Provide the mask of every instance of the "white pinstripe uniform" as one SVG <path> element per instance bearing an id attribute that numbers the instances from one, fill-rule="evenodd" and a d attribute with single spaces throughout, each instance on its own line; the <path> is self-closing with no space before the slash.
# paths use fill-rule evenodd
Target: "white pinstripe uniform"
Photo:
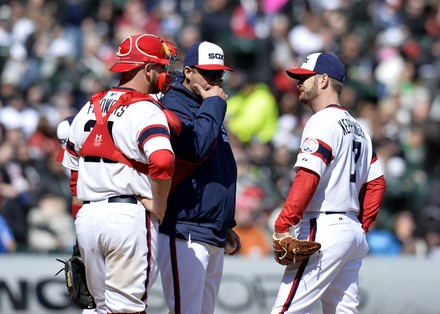
<path id="1" fill-rule="evenodd" d="M 107 199 L 120 195 L 139 195 L 152 198 L 149 176 L 119 162 L 106 162 L 101 158 L 93 162 L 79 156 L 82 147 L 96 118 L 91 104 L 87 103 L 80 111 L 73 120 L 66 152 L 62 164 L 70 169 L 79 171 L 77 186 L 78 198 L 90 202 L 83 205 L 78 214 L 75 224 L 80 251 L 86 267 L 87 284 L 95 299 L 98 313 L 133 311 L 144 312 L 148 290 L 155 281 L 157 274 L 157 237 L 158 221 L 146 211 L 141 203 L 112 203 Z M 108 120 L 112 126 L 111 131 L 114 142 L 124 155 L 148 165 L 149 156 L 154 152 L 160 150 L 172 150 L 169 137 L 156 132 L 158 128 L 164 130 L 169 134 L 167 121 L 161 109 L 149 101 L 142 101 L 126 106 L 121 106 L 112 113 Z M 115 88 L 108 92 L 100 103 L 104 115 L 127 89 Z M 123 253 L 113 257 L 115 248 Z"/>

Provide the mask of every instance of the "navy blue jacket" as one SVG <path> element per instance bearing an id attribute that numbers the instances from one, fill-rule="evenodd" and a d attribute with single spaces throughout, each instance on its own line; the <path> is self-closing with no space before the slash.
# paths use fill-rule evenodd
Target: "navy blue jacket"
<path id="1" fill-rule="evenodd" d="M 236 164 L 223 122 L 226 111 L 226 102 L 220 97 L 209 97 L 203 100 L 200 96 L 193 94 L 177 81 L 173 87 L 161 100 L 165 107 L 178 115 L 182 123 L 182 130 L 178 136 L 172 135 L 171 142 L 176 158 L 175 175 L 190 169 L 191 173 L 185 176 L 170 192 L 165 218 L 159 228 L 159 232 L 177 238 L 199 241 L 220 247 L 224 247 L 226 242 L 226 229 L 235 227 L 235 207 L 237 172 Z M 178 160 L 184 160 L 189 166 L 183 166 Z"/>

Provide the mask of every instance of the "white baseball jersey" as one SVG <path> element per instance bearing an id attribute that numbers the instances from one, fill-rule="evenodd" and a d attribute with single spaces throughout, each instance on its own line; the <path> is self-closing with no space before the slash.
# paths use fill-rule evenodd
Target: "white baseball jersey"
<path id="1" fill-rule="evenodd" d="M 358 273 L 368 249 L 366 237 L 357 216 L 360 208 L 358 197 L 362 185 L 381 176 L 382 172 L 380 164 L 372 146 L 370 138 L 345 108 L 335 105 L 331 105 L 314 114 L 308 121 L 303 132 L 301 149 L 294 167 L 297 171 L 301 166 L 311 170 L 321 176 L 317 188 L 301 220 L 295 227 L 293 232 L 298 238 L 313 240 L 321 243 L 320 252 L 299 264 L 288 265 L 285 270 L 280 288 L 271 314 L 312 313 L 317 302 L 321 301 L 322 313 L 358 313 L 359 298 Z"/>
<path id="2" fill-rule="evenodd" d="M 62 164 L 70 169 L 79 171 L 77 186 L 78 199 L 92 201 L 102 200 L 115 195 L 141 195 L 152 199 L 151 190 L 151 185 L 147 174 L 141 173 L 131 167 L 119 162 L 107 162 L 102 158 L 98 158 L 92 161 L 88 161 L 80 157 L 80 151 L 96 120 L 92 104 L 88 102 L 76 116 L 72 123 L 66 152 Z M 149 156 L 155 151 L 165 149 L 172 152 L 169 136 L 169 129 L 165 115 L 157 105 L 150 101 L 140 101 L 127 106 L 121 106 L 112 113 L 108 120 L 108 124 L 111 128 L 110 133 L 115 144 L 125 156 L 148 165 Z M 103 117 L 108 112 L 112 104 L 116 102 L 122 94 L 132 90 L 120 88 L 114 88 L 108 92 L 100 102 Z"/>
<path id="3" fill-rule="evenodd" d="M 345 108 L 336 105 L 332 105 L 314 114 L 308 121 L 304 129 L 301 142 L 301 149 L 294 167 L 296 171 L 302 166 L 315 172 L 321 177 L 315 193 L 305 212 L 323 211 L 348 211 L 359 212 L 359 203 L 358 196 L 362 185 L 383 175 L 383 171 L 373 148 L 370 136 L 364 132 L 359 124 L 349 113 Z"/>

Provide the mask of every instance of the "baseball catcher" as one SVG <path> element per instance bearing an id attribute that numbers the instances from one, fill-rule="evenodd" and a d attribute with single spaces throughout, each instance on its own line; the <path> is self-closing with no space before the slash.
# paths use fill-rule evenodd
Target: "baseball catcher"
<path id="1" fill-rule="evenodd" d="M 317 242 L 304 240 L 300 240 L 295 238 L 291 235 L 281 238 L 277 238 L 274 232 L 273 237 L 273 243 L 274 255 L 275 259 L 279 264 L 284 265 L 291 265 L 300 262 L 309 257 L 316 252 L 321 248 L 321 244 Z"/>
<path id="2" fill-rule="evenodd" d="M 65 261 L 58 259 L 57 260 L 63 263 L 64 267 L 55 275 L 57 275 L 64 270 L 66 283 L 68 294 L 71 300 L 78 306 L 82 309 L 94 309 L 96 306 L 93 296 L 90 293 L 87 286 L 85 273 L 85 269 L 77 244 L 73 248 L 73 253 L 71 257 Z"/>

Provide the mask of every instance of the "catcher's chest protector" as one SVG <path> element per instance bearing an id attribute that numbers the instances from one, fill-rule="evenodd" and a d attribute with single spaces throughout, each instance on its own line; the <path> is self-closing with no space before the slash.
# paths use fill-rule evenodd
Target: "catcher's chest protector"
<path id="1" fill-rule="evenodd" d="M 110 108 L 105 117 L 102 116 L 102 111 L 100 106 L 100 102 L 106 93 L 105 91 L 92 96 L 91 102 L 94 108 L 94 112 L 96 117 L 96 122 L 91 132 L 85 141 L 80 152 L 80 156 L 96 156 L 123 163 L 130 167 L 131 167 L 142 173 L 148 173 L 148 165 L 129 158 L 124 155 L 115 144 L 110 134 L 107 121 L 111 114 L 120 106 L 127 106 L 139 101 L 151 101 L 162 109 L 163 109 L 162 105 L 154 100 L 151 96 L 139 93 L 140 92 L 128 92 L 122 95 L 116 103 Z"/>

